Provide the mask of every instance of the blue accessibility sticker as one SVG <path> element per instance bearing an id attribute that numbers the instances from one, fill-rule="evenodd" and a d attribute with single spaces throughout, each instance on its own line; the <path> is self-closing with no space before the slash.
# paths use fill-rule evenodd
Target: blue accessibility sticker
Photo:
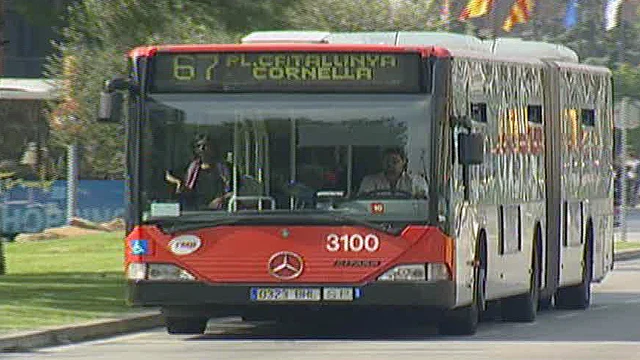
<path id="1" fill-rule="evenodd" d="M 149 253 L 149 247 L 148 240 L 130 240 L 129 244 L 130 246 L 131 254 L 134 255 L 148 255 Z"/>

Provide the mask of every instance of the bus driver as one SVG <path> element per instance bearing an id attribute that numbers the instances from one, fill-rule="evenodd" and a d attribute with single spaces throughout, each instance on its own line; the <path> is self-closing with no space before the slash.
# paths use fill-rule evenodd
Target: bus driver
<path id="1" fill-rule="evenodd" d="M 365 176 L 361 183 L 358 194 L 364 196 L 385 193 L 392 193 L 397 192 L 409 194 L 415 198 L 426 198 L 428 193 L 428 188 L 427 183 L 424 177 L 407 173 L 407 158 L 403 150 L 399 148 L 389 148 L 384 151 L 382 159 L 382 171 L 378 173 Z"/>

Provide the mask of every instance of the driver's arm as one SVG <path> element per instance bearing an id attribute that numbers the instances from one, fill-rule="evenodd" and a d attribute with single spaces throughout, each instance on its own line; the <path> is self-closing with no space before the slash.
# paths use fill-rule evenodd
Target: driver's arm
<path id="1" fill-rule="evenodd" d="M 374 179 L 372 176 L 368 175 L 369 176 L 365 176 L 361 182 L 360 187 L 358 193 L 358 195 L 362 194 L 376 190 Z"/>
<path id="2" fill-rule="evenodd" d="M 422 176 L 414 175 L 412 178 L 412 191 L 413 195 L 419 197 L 419 198 L 428 197 L 429 190 L 428 189 L 428 185 L 424 177 Z"/>

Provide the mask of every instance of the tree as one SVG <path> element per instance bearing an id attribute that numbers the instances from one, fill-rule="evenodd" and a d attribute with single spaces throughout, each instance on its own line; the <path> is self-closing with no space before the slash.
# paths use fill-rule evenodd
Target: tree
<path id="1" fill-rule="evenodd" d="M 289 27 L 297 29 L 336 31 L 382 31 L 405 30 L 434 30 L 442 25 L 437 8 L 437 0 L 381 0 L 377 1 L 359 0 L 302 0 L 295 4 L 287 13 L 289 20 Z"/>
<path id="2" fill-rule="evenodd" d="M 95 121 L 99 94 L 105 80 L 114 75 L 126 73 L 126 52 L 136 46 L 146 44 L 150 45 L 162 43 L 200 43 L 233 42 L 241 35 L 237 32 L 258 26 L 267 27 L 278 23 L 285 6 L 290 1 L 261 1 L 259 5 L 247 0 L 208 0 L 157 0 L 152 2 L 140 0 L 79 0 L 70 6 L 67 16 L 68 23 L 61 31 L 62 40 L 56 44 L 56 54 L 48 60 L 47 77 L 62 79 L 62 101 L 51 104 L 51 121 L 55 143 L 62 145 L 77 141 L 83 148 L 82 177 L 112 178 L 122 175 L 123 145 L 123 130 L 121 126 L 97 125 Z"/>
<path id="3" fill-rule="evenodd" d="M 620 100 L 624 97 L 628 97 L 639 100 L 640 94 L 640 68 L 625 64 L 614 71 L 614 95 L 616 100 Z M 632 153 L 636 154 L 640 154 L 640 128 L 628 129 L 627 138 L 627 144 Z"/>
<path id="4" fill-rule="evenodd" d="M 61 31 L 62 40 L 56 44 L 57 53 L 51 57 L 48 66 L 48 76 L 64 80 L 63 101 L 51 106 L 54 139 L 63 145 L 76 138 L 85 147 L 84 156 L 92 165 L 82 167 L 83 176 L 112 177 L 122 173 L 122 129 L 117 126 L 96 125 L 93 120 L 96 112 L 98 95 L 106 78 L 126 71 L 126 52 L 135 46 L 144 44 L 175 43 L 237 42 L 240 37 L 250 31 L 257 30 L 297 29 L 335 31 L 382 31 L 405 30 L 429 31 L 450 29 L 456 32 L 466 32 L 476 27 L 474 22 L 460 22 L 456 20 L 466 2 L 451 2 L 451 24 L 445 24 L 440 18 L 440 8 L 444 0 L 243 0 L 158 0 L 154 1 L 134 0 L 59 0 L 70 2 L 70 10 L 65 18 L 68 24 Z M 616 97 L 623 93 L 636 95 L 640 80 L 636 66 L 640 63 L 640 25 L 622 22 L 618 28 L 606 33 L 602 24 L 604 0 L 585 0 L 580 2 L 578 25 L 567 30 L 562 23 L 564 12 L 554 4 L 537 1 L 538 9 L 528 23 L 516 25 L 513 31 L 499 36 L 517 36 L 526 39 L 547 41 L 570 46 L 586 62 L 606 65 L 614 69 L 616 77 Z M 34 6 L 41 0 L 7 0 L 22 4 Z"/>

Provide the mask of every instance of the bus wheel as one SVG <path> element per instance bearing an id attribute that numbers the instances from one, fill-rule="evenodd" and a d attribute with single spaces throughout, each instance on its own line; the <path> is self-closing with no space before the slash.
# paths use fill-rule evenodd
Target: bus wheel
<path id="1" fill-rule="evenodd" d="M 445 313 L 443 315 L 438 325 L 439 333 L 443 335 L 472 335 L 476 333 L 478 324 L 479 311 L 477 302 L 475 300 L 471 305 L 455 309 L 449 310 Z"/>
<path id="2" fill-rule="evenodd" d="M 520 295 L 502 300 L 502 317 L 504 321 L 523 322 L 531 322 L 535 321 L 539 304 L 540 274 L 540 263 L 537 245 L 535 243 L 533 249 L 529 291 L 525 294 Z"/>
<path id="3" fill-rule="evenodd" d="M 205 331 L 208 319 L 207 318 L 177 317 L 168 317 L 164 320 L 169 334 L 203 334 Z"/>
<path id="4" fill-rule="evenodd" d="M 474 273 L 474 298 L 472 304 L 467 306 L 455 309 L 449 310 L 443 314 L 439 322 L 438 327 L 439 333 L 445 335 L 472 335 L 476 333 L 480 314 L 485 308 L 486 272 L 486 253 L 483 241 L 480 241 L 476 254 L 476 260 L 477 264 Z"/>
<path id="5" fill-rule="evenodd" d="M 541 298 L 539 301 L 538 309 L 541 310 L 549 310 L 551 309 L 553 305 L 552 300 L 553 300 L 553 296 L 548 296 L 550 297 Z"/>
<path id="6" fill-rule="evenodd" d="M 592 266 L 593 266 L 592 255 L 592 233 L 589 229 L 583 257 L 584 266 L 583 267 L 582 280 L 580 284 L 572 286 L 560 288 L 557 292 L 555 298 L 555 307 L 558 309 L 586 309 L 590 306 L 591 294 Z"/>

